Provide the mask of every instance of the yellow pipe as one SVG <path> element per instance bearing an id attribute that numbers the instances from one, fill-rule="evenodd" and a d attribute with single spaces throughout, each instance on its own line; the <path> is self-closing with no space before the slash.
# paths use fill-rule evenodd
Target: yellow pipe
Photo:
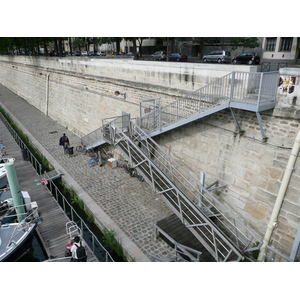
<path id="1" fill-rule="evenodd" d="M 275 203 L 273 210 L 263 241 L 258 258 L 258 261 L 262 261 L 264 256 L 265 249 L 269 243 L 272 234 L 274 229 L 278 224 L 278 217 L 287 188 L 294 168 L 299 151 L 300 147 L 300 131 L 299 131 L 295 140 L 292 150 L 284 175 Z"/>

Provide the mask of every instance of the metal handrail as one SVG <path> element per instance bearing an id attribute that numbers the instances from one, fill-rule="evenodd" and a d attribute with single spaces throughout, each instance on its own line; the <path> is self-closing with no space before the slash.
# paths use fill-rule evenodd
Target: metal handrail
<path id="1" fill-rule="evenodd" d="M 7 245 L 6 249 L 8 249 L 13 241 L 14 237 L 22 230 L 29 229 L 30 225 L 37 222 L 35 218 L 32 218 L 37 210 L 37 207 L 33 209 L 31 213 L 24 218 L 24 219 L 19 222 L 18 223 L 18 224 L 14 229 L 9 241 Z"/>
<path id="2" fill-rule="evenodd" d="M 62 208 L 65 213 L 68 206 L 71 212 L 71 220 L 74 221 L 74 214 L 80 220 L 81 228 L 82 233 L 84 228 L 91 234 L 92 238 L 92 249 L 93 253 L 97 243 L 97 245 L 105 252 L 106 261 L 114 261 L 109 253 L 86 224 L 77 213 L 58 188 L 53 182 L 54 181 L 49 180 L 47 186 L 52 194 L 54 199 L 58 202 L 58 195 L 63 200 L 63 204 Z M 21 149 L 26 149 L 26 144 L 22 140 L 3 115 L 4 114 L 0 113 L 0 117 L 3 122 Z M 29 156 L 29 160 L 36 171 L 40 176 L 43 170 L 41 164 L 37 160 L 35 156 L 27 149 Z"/>
<path id="3" fill-rule="evenodd" d="M 84 235 L 84 230 L 88 231 L 89 233 L 92 237 L 92 250 L 94 254 L 95 255 L 96 255 L 94 252 L 96 243 L 105 253 L 106 261 L 106 262 L 110 261 L 114 261 L 110 254 L 101 243 L 89 228 L 87 225 L 77 213 L 75 210 L 66 198 L 59 189 L 54 183 L 54 182 L 50 180 L 47 186 L 49 190 L 59 205 L 59 199 L 62 200 L 62 205 L 60 205 L 65 213 L 67 213 L 68 209 L 70 209 L 70 220 L 75 222 L 76 224 L 75 217 L 79 219 L 80 225 L 80 229 L 82 233 L 83 237 Z"/>
<path id="4" fill-rule="evenodd" d="M 125 141 L 130 146 L 129 155 L 130 163 L 135 167 L 131 157 L 139 157 L 138 160 L 147 162 L 148 166 L 147 169 L 140 164 L 136 166 L 145 176 L 147 182 L 147 177 L 152 178 L 149 183 L 154 187 L 156 183 L 154 177 L 154 173 L 164 179 L 170 186 L 167 191 L 172 193 L 176 200 L 168 199 L 170 203 L 173 202 L 171 206 L 186 225 L 195 228 L 189 228 L 193 231 L 203 234 L 203 228 L 209 231 L 214 239 L 205 241 L 212 247 L 216 249 L 216 242 L 229 252 L 231 251 L 235 252 L 236 250 L 232 248 L 231 243 L 245 252 L 260 248 L 261 243 L 253 233 L 216 198 L 174 160 L 157 144 L 136 124 L 129 120 L 125 127 L 129 128 L 129 132 L 123 133 L 124 126 L 117 127 L 120 125 L 120 117 L 116 117 L 116 122 L 112 121 L 105 125 L 109 131 L 108 141 L 116 145 L 121 141 Z M 221 216 L 217 217 L 219 223 L 222 227 L 222 231 L 227 231 L 227 238 L 225 238 L 221 232 L 206 216 L 204 212 L 209 211 L 211 206 L 215 208 L 219 211 Z M 217 248 L 214 256 L 224 260 L 228 259 Z M 196 206 L 200 199 L 203 199 L 202 208 Z M 257 242 L 257 247 L 252 247 L 251 242 Z M 165 192 L 162 186 L 160 193 L 165 196 Z M 134 143 L 139 142 L 139 147 Z M 231 238 L 229 243 L 228 235 Z"/>
<path id="5" fill-rule="evenodd" d="M 138 118 L 138 123 L 141 128 L 150 132 L 156 131 L 182 120 L 190 117 L 194 115 L 215 107 L 221 104 L 233 102 L 237 101 L 242 103 L 255 104 L 259 105 L 268 102 L 274 102 L 275 100 L 278 76 L 278 72 L 261 73 L 253 72 L 232 72 L 211 82 L 197 90 L 192 92 L 185 97 L 179 99 L 163 107 L 159 105 L 157 109 L 151 110 L 148 114 L 142 115 Z"/>
<path id="6" fill-rule="evenodd" d="M 32 152 L 28 149 L 26 145 L 20 137 L 12 127 L 0 111 L 0 118 L 14 139 L 15 141 L 21 149 L 22 151 L 26 151 L 27 157 L 30 162 L 39 175 L 41 175 L 43 171 L 41 163 L 36 159 Z"/>
<path id="7" fill-rule="evenodd" d="M 181 254 L 186 256 L 190 258 L 191 261 L 200 261 L 200 258 L 202 254 L 202 252 L 191 248 L 180 243 L 179 243 L 170 236 L 156 225 L 155 226 L 155 230 L 161 232 L 174 246 L 176 260 L 177 258 L 177 254 Z M 196 256 L 195 258 L 192 254 L 191 256 L 191 252 L 195 254 Z"/>
<path id="8" fill-rule="evenodd" d="M 293 262 L 293 261 L 290 257 L 286 257 L 286 256 L 279 252 L 275 249 L 269 246 L 266 246 L 266 247 L 263 258 L 263 262 Z"/>

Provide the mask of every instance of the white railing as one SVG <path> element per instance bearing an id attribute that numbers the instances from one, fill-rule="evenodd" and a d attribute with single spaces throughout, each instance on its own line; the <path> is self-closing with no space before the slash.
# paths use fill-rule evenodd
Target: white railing
<path id="1" fill-rule="evenodd" d="M 131 166 L 138 169 L 149 184 L 171 204 L 170 206 L 186 225 L 188 227 L 198 235 L 205 236 L 205 231 L 209 233 L 205 241 L 208 246 L 215 250 L 214 258 L 224 261 L 234 253 L 238 256 L 237 249 L 242 252 L 249 252 L 259 248 L 261 243 L 257 237 L 232 213 L 211 193 L 201 185 L 199 181 L 193 177 L 178 164 L 136 124 L 131 121 L 123 127 L 118 127 L 120 116 L 106 125 L 108 140 L 112 143 L 116 145 L 123 141 L 126 146 L 126 150 Z M 207 212 L 217 220 L 212 223 L 207 216 Z M 123 129 L 130 128 L 129 134 L 124 134 Z M 236 249 L 232 248 L 234 244 Z"/>
<path id="2" fill-rule="evenodd" d="M 233 72 L 217 79 L 203 87 L 191 93 L 185 97 L 179 99 L 163 107 L 156 104 L 157 108 L 153 109 L 149 106 L 148 114 L 141 115 L 137 121 L 140 127 L 148 132 L 152 132 L 158 130 L 194 115 L 213 108 L 221 104 L 234 102 L 238 102 L 246 104 L 256 104 L 258 109 L 261 104 L 275 101 L 278 77 L 278 72 L 262 73 L 238 72 Z"/>

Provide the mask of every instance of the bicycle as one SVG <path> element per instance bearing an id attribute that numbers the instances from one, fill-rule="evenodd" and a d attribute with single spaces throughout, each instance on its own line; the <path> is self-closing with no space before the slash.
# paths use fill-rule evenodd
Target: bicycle
<path id="1" fill-rule="evenodd" d="M 76 149 L 77 152 L 82 152 L 85 156 L 88 152 L 88 151 L 85 145 L 81 144 L 82 145 L 77 146 Z"/>
<path id="2" fill-rule="evenodd" d="M 136 177 L 139 181 L 143 182 L 145 181 L 143 177 L 141 177 L 143 176 L 139 174 L 136 170 L 137 169 L 132 168 L 130 175 L 132 177 Z"/>
<path id="3" fill-rule="evenodd" d="M 138 173 L 135 168 L 134 168 L 129 165 L 127 160 L 125 160 L 119 159 L 117 162 L 117 166 L 124 169 L 129 173 L 131 177 L 136 177 L 139 181 L 143 182 L 145 181 L 143 177 L 139 174 Z"/>

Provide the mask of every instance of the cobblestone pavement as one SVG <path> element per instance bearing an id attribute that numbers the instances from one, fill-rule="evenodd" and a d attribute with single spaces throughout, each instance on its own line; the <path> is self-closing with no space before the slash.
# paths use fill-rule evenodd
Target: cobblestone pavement
<path id="1" fill-rule="evenodd" d="M 7 112 L 12 116 L 24 127 L 23 130 L 26 135 L 34 137 L 43 148 L 50 153 L 62 169 L 66 170 L 74 180 L 90 197 L 97 205 L 94 205 L 94 210 L 100 209 L 104 211 L 117 226 L 137 247 L 148 259 L 142 261 L 153 261 L 153 256 L 159 258 L 172 257 L 174 253 L 173 249 L 160 239 L 154 240 L 154 224 L 158 221 L 172 214 L 171 210 L 164 204 L 162 199 L 154 192 L 146 182 L 140 182 L 137 178 L 129 176 L 124 169 L 118 168 L 111 169 L 106 164 L 101 167 L 98 165 L 91 167 L 88 162 L 88 156 L 82 154 L 75 151 L 73 156 L 65 155 L 61 146 L 58 145 L 58 140 L 64 131 L 69 138 L 71 145 L 75 147 L 80 144 L 80 138 L 76 135 L 65 128 L 57 122 L 47 116 L 0 84 L 0 103 Z M 136 259 L 129 246 L 126 250 L 130 256 Z"/>

